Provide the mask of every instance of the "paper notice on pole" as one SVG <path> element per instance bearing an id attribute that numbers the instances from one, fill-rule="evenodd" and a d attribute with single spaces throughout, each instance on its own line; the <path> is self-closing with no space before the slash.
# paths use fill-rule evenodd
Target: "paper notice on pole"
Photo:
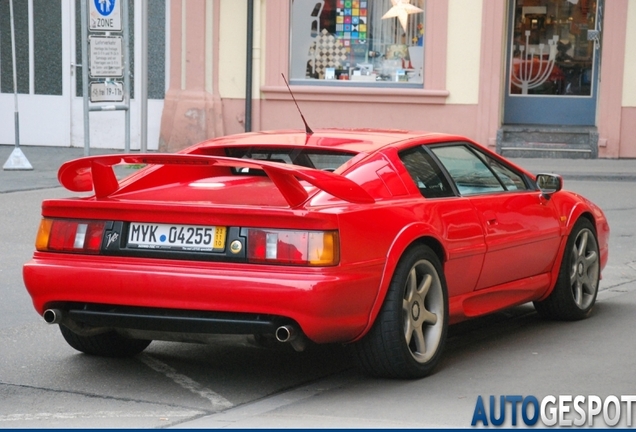
<path id="1" fill-rule="evenodd" d="M 123 45 L 121 36 L 107 37 L 101 37 L 91 36 L 89 39 L 89 73 L 91 77 L 123 77 Z"/>

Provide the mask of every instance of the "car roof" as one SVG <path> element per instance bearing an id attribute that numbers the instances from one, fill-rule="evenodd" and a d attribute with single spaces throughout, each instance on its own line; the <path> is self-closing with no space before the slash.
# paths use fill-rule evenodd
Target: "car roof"
<path id="1" fill-rule="evenodd" d="M 361 152 L 368 153 L 406 141 L 417 139 L 430 142 L 435 142 L 461 139 L 466 140 L 466 138 L 452 135 L 419 131 L 413 131 L 393 129 L 339 129 L 332 128 L 316 130 L 312 135 L 302 130 L 282 130 L 248 133 L 216 138 L 206 141 L 194 146 L 191 150 L 209 147 L 237 147 L 248 146 L 303 147 L 359 153 Z"/>

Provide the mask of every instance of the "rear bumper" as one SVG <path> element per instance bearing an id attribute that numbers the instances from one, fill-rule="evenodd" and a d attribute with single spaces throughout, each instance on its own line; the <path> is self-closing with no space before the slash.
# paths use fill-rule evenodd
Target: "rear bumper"
<path id="1" fill-rule="evenodd" d="M 33 258 L 23 268 L 24 281 L 36 309 L 41 314 L 48 308 L 61 304 L 80 303 L 175 311 L 174 315 L 197 316 L 197 312 L 208 312 L 258 316 L 264 315 L 273 325 L 291 320 L 298 324 L 307 337 L 316 343 L 345 342 L 355 339 L 367 327 L 370 311 L 378 292 L 384 263 L 379 261 L 360 265 L 314 268 L 288 267 L 166 260 L 74 255 L 36 252 Z M 212 333 L 238 333 L 225 325 L 209 324 L 205 331 Z M 121 328 L 127 328 L 126 319 L 111 316 L 109 324 L 117 321 Z M 161 315 L 152 319 L 155 326 L 163 326 Z"/>

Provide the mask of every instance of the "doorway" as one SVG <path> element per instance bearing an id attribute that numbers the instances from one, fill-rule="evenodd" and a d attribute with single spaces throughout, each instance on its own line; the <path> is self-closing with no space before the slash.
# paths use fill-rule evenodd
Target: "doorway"
<path id="1" fill-rule="evenodd" d="M 504 103 L 504 124 L 550 125 L 567 126 L 594 126 L 596 122 L 601 41 L 602 0 L 510 0 L 505 98 Z"/>

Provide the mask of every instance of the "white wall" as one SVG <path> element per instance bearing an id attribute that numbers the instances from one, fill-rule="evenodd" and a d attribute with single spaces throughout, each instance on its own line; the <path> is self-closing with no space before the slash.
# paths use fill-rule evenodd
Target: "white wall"
<path id="1" fill-rule="evenodd" d="M 450 93 L 447 104 L 478 104 L 480 68 L 481 35 L 483 0 L 449 0 L 448 26 L 447 69 L 446 86 Z"/>
<path id="2" fill-rule="evenodd" d="M 623 85 L 622 106 L 629 107 L 636 107 L 636 0 L 629 0 L 628 4 L 627 19 L 626 41 L 625 50 L 625 64 L 623 80 Z"/>

